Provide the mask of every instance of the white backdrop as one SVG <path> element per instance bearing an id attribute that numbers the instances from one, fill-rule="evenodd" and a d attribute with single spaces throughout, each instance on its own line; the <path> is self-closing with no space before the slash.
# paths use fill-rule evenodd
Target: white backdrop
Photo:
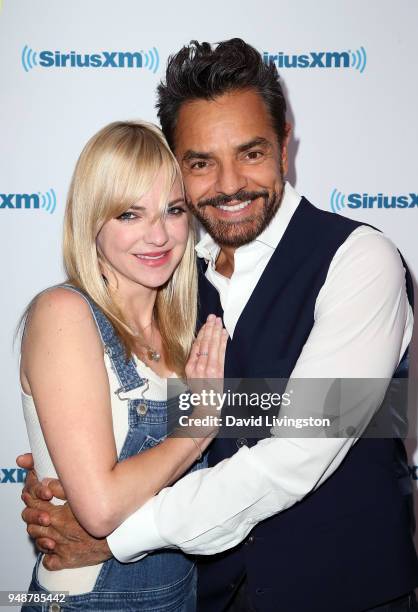
<path id="1" fill-rule="evenodd" d="M 13 330 L 25 306 L 37 291 L 63 279 L 60 245 L 62 221 L 67 187 L 77 157 L 87 139 L 106 123 L 118 119 L 143 118 L 155 122 L 154 93 L 169 55 L 192 39 L 218 41 L 238 35 L 269 56 L 275 56 L 286 88 L 293 131 L 290 179 L 299 191 L 320 207 L 373 224 L 390 236 L 401 250 L 415 275 L 418 271 L 418 248 L 414 226 L 418 218 L 417 155 L 418 126 L 416 121 L 418 36 L 418 5 L 415 0 L 320 0 L 314 3 L 309 0 L 213 0 L 208 4 L 187 0 L 148 3 L 132 0 L 106 1 L 100 0 L 0 0 L 0 66 L 1 82 L 0 147 L 0 249 L 2 280 L 0 343 L 1 389 L 0 472 L 1 538 L 0 590 L 27 588 L 33 562 L 31 547 L 20 519 L 22 474 L 15 470 L 14 456 L 29 449 L 21 412 L 17 368 L 18 354 L 12 347 Z M 393 203 L 393 207 L 352 208 L 359 200 L 369 203 L 380 194 L 380 202 Z M 416 476 L 415 440 L 410 440 L 411 477 Z M 71 66 L 77 61 L 91 66 Z"/>

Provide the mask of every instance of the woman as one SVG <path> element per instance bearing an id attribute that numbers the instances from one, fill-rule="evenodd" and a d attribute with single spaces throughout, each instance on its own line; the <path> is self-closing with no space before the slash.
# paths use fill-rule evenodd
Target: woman
<path id="1" fill-rule="evenodd" d="M 203 467 L 202 454 L 211 440 L 210 431 L 204 438 L 165 438 L 167 431 L 166 379 L 170 377 L 222 377 L 227 336 L 219 319 L 211 315 L 194 342 L 196 315 L 196 273 L 191 219 L 185 205 L 178 165 L 159 130 L 150 124 L 116 122 L 104 128 L 88 142 L 77 163 L 70 188 L 64 222 L 64 260 L 68 278 L 66 285 L 54 287 L 38 295 L 29 306 L 22 342 L 21 379 L 24 413 L 38 477 L 60 477 L 73 512 L 86 530 L 99 539 L 109 534 L 131 513 L 162 488 L 172 483 L 191 467 Z M 29 591 L 70 591 L 70 596 L 64 610 L 166 610 L 191 611 L 195 609 L 195 573 L 193 561 L 176 551 L 165 551 L 124 566 L 113 559 L 96 566 L 52 572 L 44 567 L 39 556 Z M 24 610 L 40 610 L 44 608 L 34 605 Z"/>

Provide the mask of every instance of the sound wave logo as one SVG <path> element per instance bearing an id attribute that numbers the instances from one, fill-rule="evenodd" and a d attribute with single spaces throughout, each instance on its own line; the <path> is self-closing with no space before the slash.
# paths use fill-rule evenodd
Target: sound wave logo
<path id="1" fill-rule="evenodd" d="M 25 193 L 0 193 L 0 209 L 6 209 L 25 210 L 36 209 L 43 210 L 49 214 L 53 214 L 57 205 L 57 199 L 54 189 L 50 188 L 47 192 Z"/>
<path id="2" fill-rule="evenodd" d="M 345 196 L 345 195 L 340 192 L 336 189 L 334 189 L 331 194 L 330 202 L 331 210 L 335 213 L 339 212 L 342 208 L 345 208 L 345 202 L 344 204 Z"/>
<path id="3" fill-rule="evenodd" d="M 95 53 L 80 53 L 73 50 L 66 53 L 56 50 L 55 51 L 47 50 L 37 51 L 26 45 L 22 48 L 21 61 L 24 71 L 28 72 L 36 67 L 47 68 L 127 68 L 146 69 L 150 71 L 154 74 L 158 71 L 160 64 L 159 52 L 157 48 L 153 47 L 146 51 L 143 50 L 131 52 L 121 51 L 102 51 Z"/>
<path id="4" fill-rule="evenodd" d="M 56 208 L 57 201 L 55 192 L 52 188 L 44 194 L 38 192 L 38 194 L 42 200 L 41 208 L 50 214 L 53 214 Z"/>
<path id="5" fill-rule="evenodd" d="M 357 192 L 353 192 L 346 195 L 335 188 L 332 190 L 330 198 L 330 207 L 333 213 L 337 213 L 347 207 L 351 209 L 381 209 L 385 210 L 394 209 L 418 209 L 418 193 L 414 192 L 399 194 L 386 194 L 382 192 L 372 194 L 365 192 L 361 193 Z"/>
<path id="6" fill-rule="evenodd" d="M 158 50 L 153 46 L 148 52 L 140 51 L 143 57 L 145 57 L 145 62 L 144 67 L 147 68 L 155 74 L 159 67 L 159 57 Z"/>
<path id="7" fill-rule="evenodd" d="M 263 59 L 266 64 L 274 63 L 279 69 L 296 68 L 302 69 L 311 68 L 327 69 L 331 68 L 338 69 L 354 69 L 363 74 L 367 64 L 367 54 L 364 47 L 360 46 L 357 50 L 353 51 L 349 50 L 339 51 L 311 51 L 307 53 L 295 54 L 289 54 L 282 51 L 273 54 L 267 51 L 263 52 Z"/>
<path id="8" fill-rule="evenodd" d="M 367 63 L 367 56 L 365 48 L 362 45 L 358 50 L 354 51 L 350 51 L 351 57 L 351 66 L 362 73 L 363 73 Z"/>
<path id="9" fill-rule="evenodd" d="M 33 50 L 26 45 L 25 45 L 22 51 L 21 59 L 23 67 L 26 72 L 29 72 L 33 67 L 38 65 L 37 52 Z"/>

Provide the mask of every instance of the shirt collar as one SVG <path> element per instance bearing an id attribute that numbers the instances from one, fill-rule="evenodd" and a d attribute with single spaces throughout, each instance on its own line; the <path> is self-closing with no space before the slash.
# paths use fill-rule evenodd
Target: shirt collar
<path id="1" fill-rule="evenodd" d="M 258 237 L 253 241 L 239 248 L 238 250 L 253 248 L 258 245 L 264 245 L 274 250 L 279 243 L 301 199 L 301 197 L 287 181 L 285 184 L 283 198 L 280 207 L 270 223 Z M 198 257 L 203 258 L 214 267 L 220 248 L 209 234 L 205 233 L 201 240 L 198 243 L 195 248 Z"/>

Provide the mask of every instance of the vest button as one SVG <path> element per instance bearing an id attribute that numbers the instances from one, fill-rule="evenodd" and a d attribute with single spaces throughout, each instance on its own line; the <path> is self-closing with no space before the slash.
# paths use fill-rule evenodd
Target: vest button
<path id="1" fill-rule="evenodd" d="M 247 441 L 248 442 L 246 438 L 240 438 L 236 440 L 236 444 L 238 448 L 240 448 L 247 445 Z"/>
<path id="2" fill-rule="evenodd" d="M 143 416 L 147 413 L 148 409 L 146 405 L 147 404 L 141 403 L 137 406 L 136 411 L 139 416 Z"/>

